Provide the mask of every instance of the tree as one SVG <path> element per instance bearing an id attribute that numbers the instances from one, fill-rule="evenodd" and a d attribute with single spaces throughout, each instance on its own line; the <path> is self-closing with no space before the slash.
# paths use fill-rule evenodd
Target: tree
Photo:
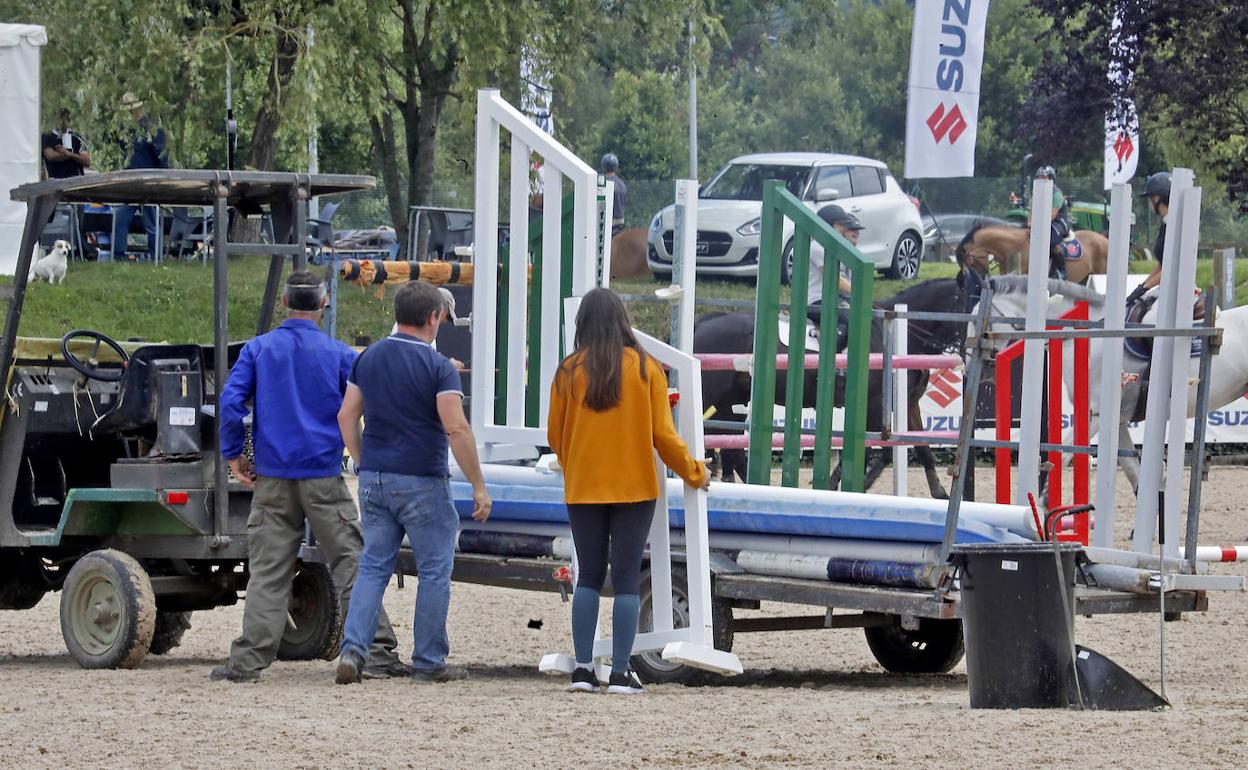
<path id="1" fill-rule="evenodd" d="M 1049 153 L 1101 152 L 1101 117 L 1126 98 L 1133 98 L 1139 109 L 1143 128 L 1162 134 L 1173 132 L 1187 147 L 1184 154 L 1202 160 L 1202 168 L 1225 184 L 1229 196 L 1242 211 L 1248 211 L 1248 5 L 1217 0 L 1187 0 L 1177 3 L 1148 0 L 1121 0 L 1113 5 L 1090 0 L 1031 0 L 1033 6 L 1052 19 L 1057 44 L 1036 75 L 1034 94 L 1025 116 L 1027 125 Z M 1114 85 L 1106 75 L 1113 64 L 1132 77 Z"/>
<path id="2" fill-rule="evenodd" d="M 519 64 L 522 49 L 531 52 L 557 71 L 583 60 L 595 39 L 597 24 L 609 24 L 640 38 L 642 30 L 661 27 L 671 18 L 684 18 L 691 4 L 685 0 L 598 1 L 594 0 L 388 0 L 340 0 L 335 31 L 343 37 L 342 46 L 364 53 L 347 66 L 350 82 L 367 110 L 377 166 L 381 168 L 392 217 L 401 243 L 407 243 L 407 206 L 431 204 L 442 121 L 450 99 L 473 104 L 470 94 L 479 86 L 496 85 L 514 103 L 519 92 Z M 693 5 L 699 25 L 711 17 L 712 0 L 697 0 Z"/>

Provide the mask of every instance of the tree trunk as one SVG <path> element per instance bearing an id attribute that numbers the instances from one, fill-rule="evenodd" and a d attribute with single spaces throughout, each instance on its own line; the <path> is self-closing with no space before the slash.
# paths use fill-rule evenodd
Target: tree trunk
<path id="1" fill-rule="evenodd" d="M 400 246 L 400 259 L 413 259 L 417 257 L 408 255 L 409 234 L 407 212 L 400 183 L 400 176 L 392 112 L 383 111 L 379 117 L 370 115 L 369 122 L 373 138 L 374 156 L 381 167 L 383 184 L 391 217 L 394 224 L 397 239 Z"/>
<path id="2" fill-rule="evenodd" d="M 278 16 L 274 56 L 268 75 L 266 93 L 257 112 L 245 166 L 255 170 L 272 170 L 278 147 L 278 135 L 294 72 L 298 63 L 301 47 L 300 31 L 305 27 L 301 20 Z M 233 240 L 243 242 L 259 242 L 260 222 L 236 215 L 231 230 Z M 274 240 L 282 241 L 286 233 L 274 233 Z"/>

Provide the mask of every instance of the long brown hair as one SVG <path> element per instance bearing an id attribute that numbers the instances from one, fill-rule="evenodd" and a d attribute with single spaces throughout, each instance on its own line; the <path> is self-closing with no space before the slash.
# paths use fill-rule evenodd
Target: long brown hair
<path id="1" fill-rule="evenodd" d="M 639 372 L 642 379 L 646 380 L 646 354 L 633 332 L 627 311 L 620 297 L 609 289 L 595 288 L 583 296 L 576 318 L 575 352 L 564 359 L 559 368 L 559 375 L 570 375 L 575 367 L 583 366 L 586 372 L 587 388 L 584 404 L 591 410 L 604 411 L 617 405 L 621 398 L 622 369 L 624 348 L 631 348 L 637 352 L 640 365 Z"/>

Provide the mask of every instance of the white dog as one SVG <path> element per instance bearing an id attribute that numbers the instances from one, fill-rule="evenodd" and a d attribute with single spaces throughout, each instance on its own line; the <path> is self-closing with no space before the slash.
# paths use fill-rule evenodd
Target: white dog
<path id="1" fill-rule="evenodd" d="M 68 242 L 63 240 L 57 240 L 52 249 L 47 255 L 37 258 L 33 263 L 28 278 L 28 282 L 32 283 L 41 278 L 50 283 L 63 283 L 68 267 L 68 257 L 72 248 Z"/>

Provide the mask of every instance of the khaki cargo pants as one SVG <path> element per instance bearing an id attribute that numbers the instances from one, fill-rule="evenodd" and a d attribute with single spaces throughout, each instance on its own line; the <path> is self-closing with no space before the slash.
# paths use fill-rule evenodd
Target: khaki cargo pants
<path id="1" fill-rule="evenodd" d="M 341 618 L 345 618 L 363 544 L 358 509 L 343 479 L 337 476 L 311 479 L 287 479 L 257 476 L 248 522 L 249 578 L 246 591 L 242 635 L 232 643 L 229 662 L 236 671 L 256 672 L 269 666 L 274 659 L 287 624 L 288 606 L 299 549 L 304 539 L 306 518 L 321 550 L 325 553 L 341 604 Z M 383 609 L 380 615 L 375 639 L 369 653 L 368 665 L 397 662 L 395 634 Z"/>

